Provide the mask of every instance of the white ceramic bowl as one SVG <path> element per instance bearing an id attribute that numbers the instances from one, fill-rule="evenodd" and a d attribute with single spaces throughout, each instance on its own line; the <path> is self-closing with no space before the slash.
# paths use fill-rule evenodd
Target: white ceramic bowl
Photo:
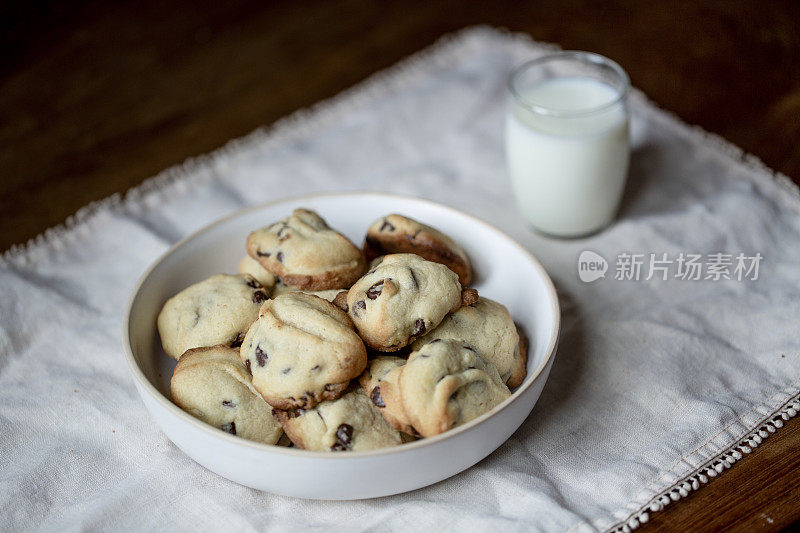
<path id="1" fill-rule="evenodd" d="M 243 210 L 190 235 L 171 248 L 141 277 L 129 301 L 123 325 L 123 338 L 128 364 L 143 402 L 166 436 L 198 463 L 228 479 L 250 487 L 289 496 L 320 499 L 359 499 L 395 494 L 427 486 L 457 474 L 484 458 L 509 438 L 529 414 L 540 395 L 551 368 L 558 339 L 560 312 L 556 293 L 548 275 L 536 259 L 502 232 L 465 213 L 422 199 L 375 193 L 308 195 Z M 474 285 L 481 294 L 504 304 L 529 335 L 528 377 L 510 398 L 485 415 L 438 436 L 395 447 L 371 451 L 338 453 L 306 451 L 257 443 L 233 436 L 193 418 L 170 401 L 169 382 L 175 362 L 163 353 L 156 327 L 156 316 L 167 299 L 189 285 L 219 272 L 235 272 L 237 263 L 244 254 L 244 240 L 250 231 L 287 215 L 295 208 L 303 206 L 318 211 L 332 226 L 360 245 L 367 227 L 379 217 L 396 211 L 441 229 L 461 244 L 471 259 L 476 274 Z"/>

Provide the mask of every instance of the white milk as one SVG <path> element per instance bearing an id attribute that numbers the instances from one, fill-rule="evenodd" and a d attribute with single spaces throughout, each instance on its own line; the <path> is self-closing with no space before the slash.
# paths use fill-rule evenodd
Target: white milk
<path id="1" fill-rule="evenodd" d="M 522 213 L 532 225 L 543 232 L 558 236 L 576 236 L 591 233 L 610 223 L 616 213 L 625 183 L 629 160 L 629 141 L 628 116 L 624 103 L 620 102 L 600 111 L 578 116 L 563 116 L 569 113 L 594 109 L 613 102 L 620 95 L 613 87 L 598 80 L 578 77 L 564 77 L 544 80 L 528 88 L 520 94 L 525 102 L 556 112 L 562 116 L 545 115 L 526 108 L 512 97 L 505 130 L 508 169 Z"/>

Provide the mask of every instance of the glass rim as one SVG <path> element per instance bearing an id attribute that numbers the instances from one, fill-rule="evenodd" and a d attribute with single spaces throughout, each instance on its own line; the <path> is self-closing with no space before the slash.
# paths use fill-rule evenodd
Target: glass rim
<path id="1" fill-rule="evenodd" d="M 630 91 L 631 86 L 629 77 L 625 70 L 616 62 L 597 53 L 573 50 L 575 51 L 562 51 L 545 55 L 523 63 L 512 70 L 507 79 L 507 87 L 512 96 L 519 105 L 535 113 L 546 116 L 572 118 L 595 114 L 610 109 L 626 99 Z M 515 87 L 515 82 L 519 75 L 531 68 L 558 59 L 574 59 L 592 65 L 598 65 L 608 67 L 621 79 L 622 86 L 615 98 L 609 102 L 586 109 L 574 110 L 558 110 L 535 104 L 525 99 Z"/>

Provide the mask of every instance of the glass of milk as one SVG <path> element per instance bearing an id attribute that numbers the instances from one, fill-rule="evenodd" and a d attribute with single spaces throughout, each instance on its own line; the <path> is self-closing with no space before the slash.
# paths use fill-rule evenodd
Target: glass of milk
<path id="1" fill-rule="evenodd" d="M 617 63 L 594 53 L 570 51 L 545 56 L 523 64 L 512 72 L 507 82 L 510 94 L 506 126 L 506 155 L 508 169 L 521 213 L 534 228 L 546 234 L 561 237 L 574 237 L 592 233 L 606 226 L 613 220 L 623 193 L 629 162 L 629 119 L 627 100 L 630 84 L 627 74 Z"/>

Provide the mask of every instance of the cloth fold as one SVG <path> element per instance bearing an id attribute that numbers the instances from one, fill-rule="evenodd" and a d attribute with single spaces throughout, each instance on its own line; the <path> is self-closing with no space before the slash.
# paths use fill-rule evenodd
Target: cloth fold
<path id="1" fill-rule="evenodd" d="M 135 190 L 86 207 L 65 225 L 4 254 L 0 267 L 0 451 L 0 528 L 5 530 L 66 529 L 250 530 L 487 529 L 554 531 L 636 527 L 652 511 L 702 485 L 714 473 L 730 465 L 800 409 L 800 195 L 790 182 L 719 138 L 686 126 L 633 91 L 631 98 L 633 154 L 629 181 L 619 218 L 610 228 L 585 239 L 553 240 L 530 232 L 515 209 L 504 165 L 503 138 L 506 75 L 517 64 L 554 48 L 481 26 L 460 32 L 335 98 L 164 173 Z M 141 273 L 178 238 L 236 210 L 281 197 L 331 190 L 377 190 L 417 195 L 469 211 L 505 231 L 538 257 L 557 284 L 563 312 L 562 340 L 548 383 L 531 416 L 503 446 L 477 465 L 446 481 L 403 495 L 356 502 L 314 502 L 275 496 L 236 485 L 196 465 L 161 434 L 141 404 L 123 359 L 120 329 L 125 301 Z M 704 279 L 714 254 L 761 256 L 757 279 Z M 581 282 L 578 257 L 588 249 L 609 262 L 605 278 Z M 676 262 L 680 254 L 699 254 L 706 269 L 700 280 L 679 279 Z M 668 279 L 646 278 L 651 254 L 671 261 Z M 626 254 L 642 259 L 640 279 L 617 279 Z"/>

